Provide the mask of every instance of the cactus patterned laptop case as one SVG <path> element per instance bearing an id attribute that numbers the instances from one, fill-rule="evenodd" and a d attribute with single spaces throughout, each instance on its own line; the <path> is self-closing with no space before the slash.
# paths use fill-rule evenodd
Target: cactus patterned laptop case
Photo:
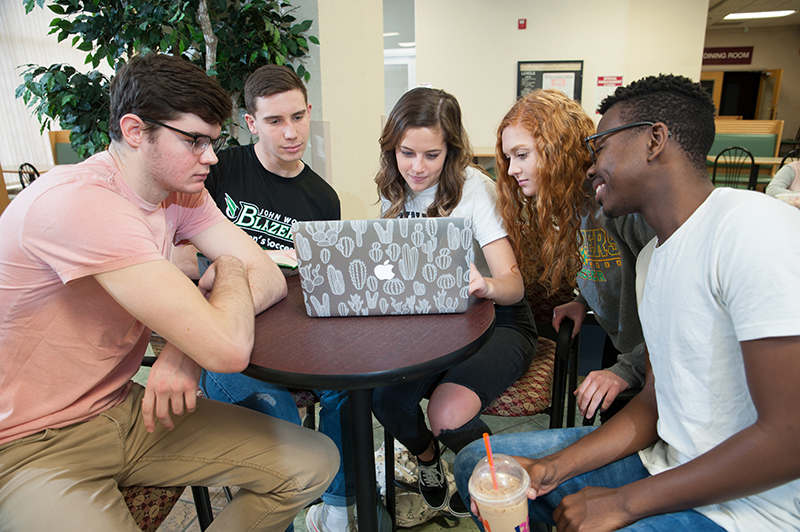
<path id="1" fill-rule="evenodd" d="M 469 265 L 475 260 L 472 246 L 473 237 L 470 218 L 400 218 L 396 219 L 301 222 L 293 223 L 293 233 L 307 314 L 312 317 L 331 317 L 455 313 L 465 312 L 468 306 Z"/>

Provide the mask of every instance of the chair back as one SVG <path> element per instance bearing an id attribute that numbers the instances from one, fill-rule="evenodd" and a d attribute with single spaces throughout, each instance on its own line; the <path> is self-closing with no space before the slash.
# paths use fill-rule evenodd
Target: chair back
<path id="1" fill-rule="evenodd" d="M 75 152 L 72 147 L 70 141 L 70 131 L 62 131 L 50 131 L 49 135 L 53 157 L 54 164 L 74 164 L 80 162 L 84 159 Z"/>
<path id="2" fill-rule="evenodd" d="M 746 188 L 753 190 L 756 184 L 752 182 L 751 176 L 754 165 L 754 159 L 752 153 L 748 150 L 740 146 L 733 146 L 725 149 L 720 152 L 715 159 L 713 167 L 712 178 L 712 184 L 737 188 L 742 188 L 741 185 L 745 184 Z"/>
<path id="3" fill-rule="evenodd" d="M 2 180 L 0 190 L 0 215 L 8 205 L 10 203 L 10 199 L 3 175 L 2 167 L 0 164 L 0 180 Z"/>
<path id="4" fill-rule="evenodd" d="M 40 175 L 38 171 L 32 164 L 28 163 L 24 163 L 20 165 L 18 173 L 20 182 L 24 190 L 25 186 L 26 187 L 36 179 Z"/>
<path id="5" fill-rule="evenodd" d="M 786 164 L 800 160 L 800 148 L 795 148 L 788 153 L 782 160 L 779 168 L 781 168 Z"/>

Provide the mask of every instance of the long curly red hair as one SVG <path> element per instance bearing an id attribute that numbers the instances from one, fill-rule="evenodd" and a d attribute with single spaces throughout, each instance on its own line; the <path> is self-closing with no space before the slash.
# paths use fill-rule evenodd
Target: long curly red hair
<path id="1" fill-rule="evenodd" d="M 576 277 L 582 266 L 579 249 L 582 244 L 580 229 L 580 217 L 591 205 L 586 173 L 593 161 L 582 139 L 596 132 L 594 124 L 578 103 L 557 90 L 534 90 L 518 101 L 505 116 L 497 130 L 496 161 L 498 207 L 505 224 L 526 284 L 538 280 L 551 294 L 566 284 L 576 287 Z M 503 152 L 502 135 L 505 129 L 514 126 L 522 128 L 532 136 L 538 156 L 537 193 L 535 197 L 526 197 L 514 178 L 508 175 L 509 163 Z"/>

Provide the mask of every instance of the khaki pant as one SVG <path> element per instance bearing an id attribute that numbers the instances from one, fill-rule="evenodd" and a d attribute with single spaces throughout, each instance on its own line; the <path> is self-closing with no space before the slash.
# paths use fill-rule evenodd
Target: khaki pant
<path id="1" fill-rule="evenodd" d="M 123 403 L 90 421 L 59 429 L 50 429 L 0 446 L 0 531 L 31 532 L 54 530 L 82 532 L 139 531 L 117 486 L 238 486 L 242 489 L 215 519 L 208 531 L 284 531 L 303 507 L 323 493 L 337 471 L 339 459 L 335 445 L 322 434 L 242 408 L 199 398 L 195 412 L 174 418 L 175 428 L 169 432 L 159 424 L 152 435 L 145 430 L 141 410 L 142 387 L 134 384 L 128 397 Z"/>

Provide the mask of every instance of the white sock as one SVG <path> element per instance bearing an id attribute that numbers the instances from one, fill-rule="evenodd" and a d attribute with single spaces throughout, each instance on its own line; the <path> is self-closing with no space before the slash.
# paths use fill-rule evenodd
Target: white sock
<path id="1" fill-rule="evenodd" d="M 354 505 L 344 507 L 325 504 L 322 518 L 324 526 L 332 530 L 343 530 L 353 520 L 354 510 Z"/>

